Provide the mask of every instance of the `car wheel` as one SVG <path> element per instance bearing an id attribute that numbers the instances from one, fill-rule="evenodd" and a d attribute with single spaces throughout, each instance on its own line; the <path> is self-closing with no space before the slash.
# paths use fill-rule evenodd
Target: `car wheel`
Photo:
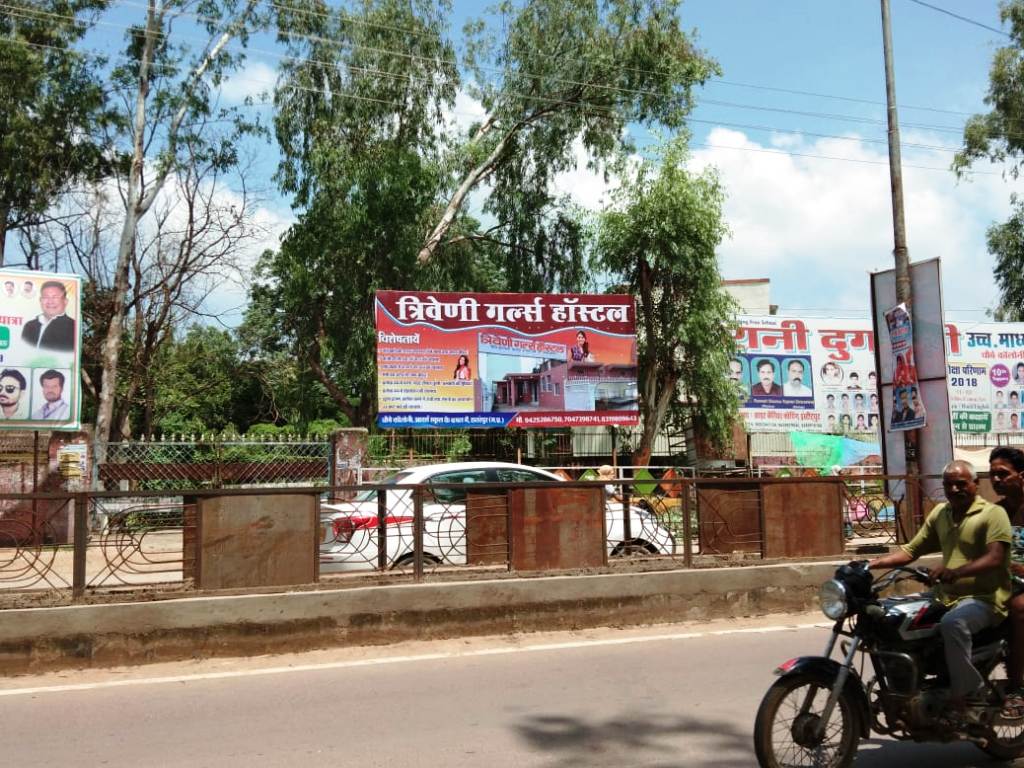
<path id="1" fill-rule="evenodd" d="M 613 557 L 621 557 L 636 554 L 659 554 L 658 549 L 652 544 L 641 539 L 634 539 L 628 542 L 621 542 L 614 547 L 610 554 Z"/>
<path id="2" fill-rule="evenodd" d="M 392 566 L 392 570 L 411 568 L 414 567 L 415 558 L 413 554 L 409 553 L 398 558 Z M 424 566 L 435 566 L 441 563 L 440 559 L 428 553 L 424 553 L 422 557 Z"/>

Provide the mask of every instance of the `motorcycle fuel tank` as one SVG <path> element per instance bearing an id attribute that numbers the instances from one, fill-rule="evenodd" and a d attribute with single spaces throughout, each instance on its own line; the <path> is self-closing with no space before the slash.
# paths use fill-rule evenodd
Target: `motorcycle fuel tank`
<path id="1" fill-rule="evenodd" d="M 883 638 L 889 640 L 899 640 L 910 642 L 925 640 L 934 637 L 939 631 L 939 622 L 948 609 L 944 604 L 926 595 L 913 595 L 904 597 L 891 597 L 880 602 L 885 612 L 879 622 L 881 626 Z"/>

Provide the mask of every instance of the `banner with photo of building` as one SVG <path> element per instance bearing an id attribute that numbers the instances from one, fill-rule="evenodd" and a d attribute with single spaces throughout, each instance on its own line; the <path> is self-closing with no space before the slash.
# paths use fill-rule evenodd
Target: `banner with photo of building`
<path id="1" fill-rule="evenodd" d="M 536 427 L 634 425 L 639 422 L 634 298 L 630 296 L 567 294 L 485 294 L 395 291 L 379 291 L 376 295 L 378 426 L 392 428 Z"/>
<path id="2" fill-rule="evenodd" d="M 741 315 L 737 319 L 736 339 L 740 352 L 730 363 L 730 377 L 741 392 L 741 415 L 749 432 L 795 431 L 837 434 L 878 434 L 878 410 L 873 335 L 869 319 L 819 319 L 778 316 Z"/>
<path id="3" fill-rule="evenodd" d="M 80 428 L 80 413 L 81 281 L 78 276 L 30 271 L 0 270 L 0 430 L 29 429 L 67 430 Z"/>

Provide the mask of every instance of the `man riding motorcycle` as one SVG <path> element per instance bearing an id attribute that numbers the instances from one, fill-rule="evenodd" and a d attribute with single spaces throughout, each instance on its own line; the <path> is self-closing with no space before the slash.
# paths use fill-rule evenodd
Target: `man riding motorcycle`
<path id="1" fill-rule="evenodd" d="M 952 608 L 940 620 L 951 691 L 950 708 L 956 713 L 961 713 L 976 703 L 984 681 L 971 662 L 972 635 L 1003 620 L 1006 615 L 1006 604 L 1010 596 L 1010 549 L 1013 533 L 1005 509 L 977 496 L 977 474 L 971 465 L 962 461 L 952 461 L 943 470 L 943 487 L 947 502 L 933 509 L 913 540 L 897 551 L 868 562 L 868 569 L 886 569 L 907 565 L 922 555 L 937 552 L 943 555 L 942 564 L 931 571 L 936 597 Z"/>

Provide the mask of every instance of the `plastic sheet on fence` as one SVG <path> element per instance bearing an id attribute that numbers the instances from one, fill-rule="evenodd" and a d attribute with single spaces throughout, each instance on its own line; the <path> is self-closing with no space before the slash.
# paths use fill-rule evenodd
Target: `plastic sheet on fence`
<path id="1" fill-rule="evenodd" d="M 840 436 L 800 432 L 790 432 L 790 439 L 795 451 L 797 462 L 802 466 L 819 468 L 846 467 L 858 464 L 871 456 L 880 456 L 880 445 L 876 442 L 865 442 Z"/>

